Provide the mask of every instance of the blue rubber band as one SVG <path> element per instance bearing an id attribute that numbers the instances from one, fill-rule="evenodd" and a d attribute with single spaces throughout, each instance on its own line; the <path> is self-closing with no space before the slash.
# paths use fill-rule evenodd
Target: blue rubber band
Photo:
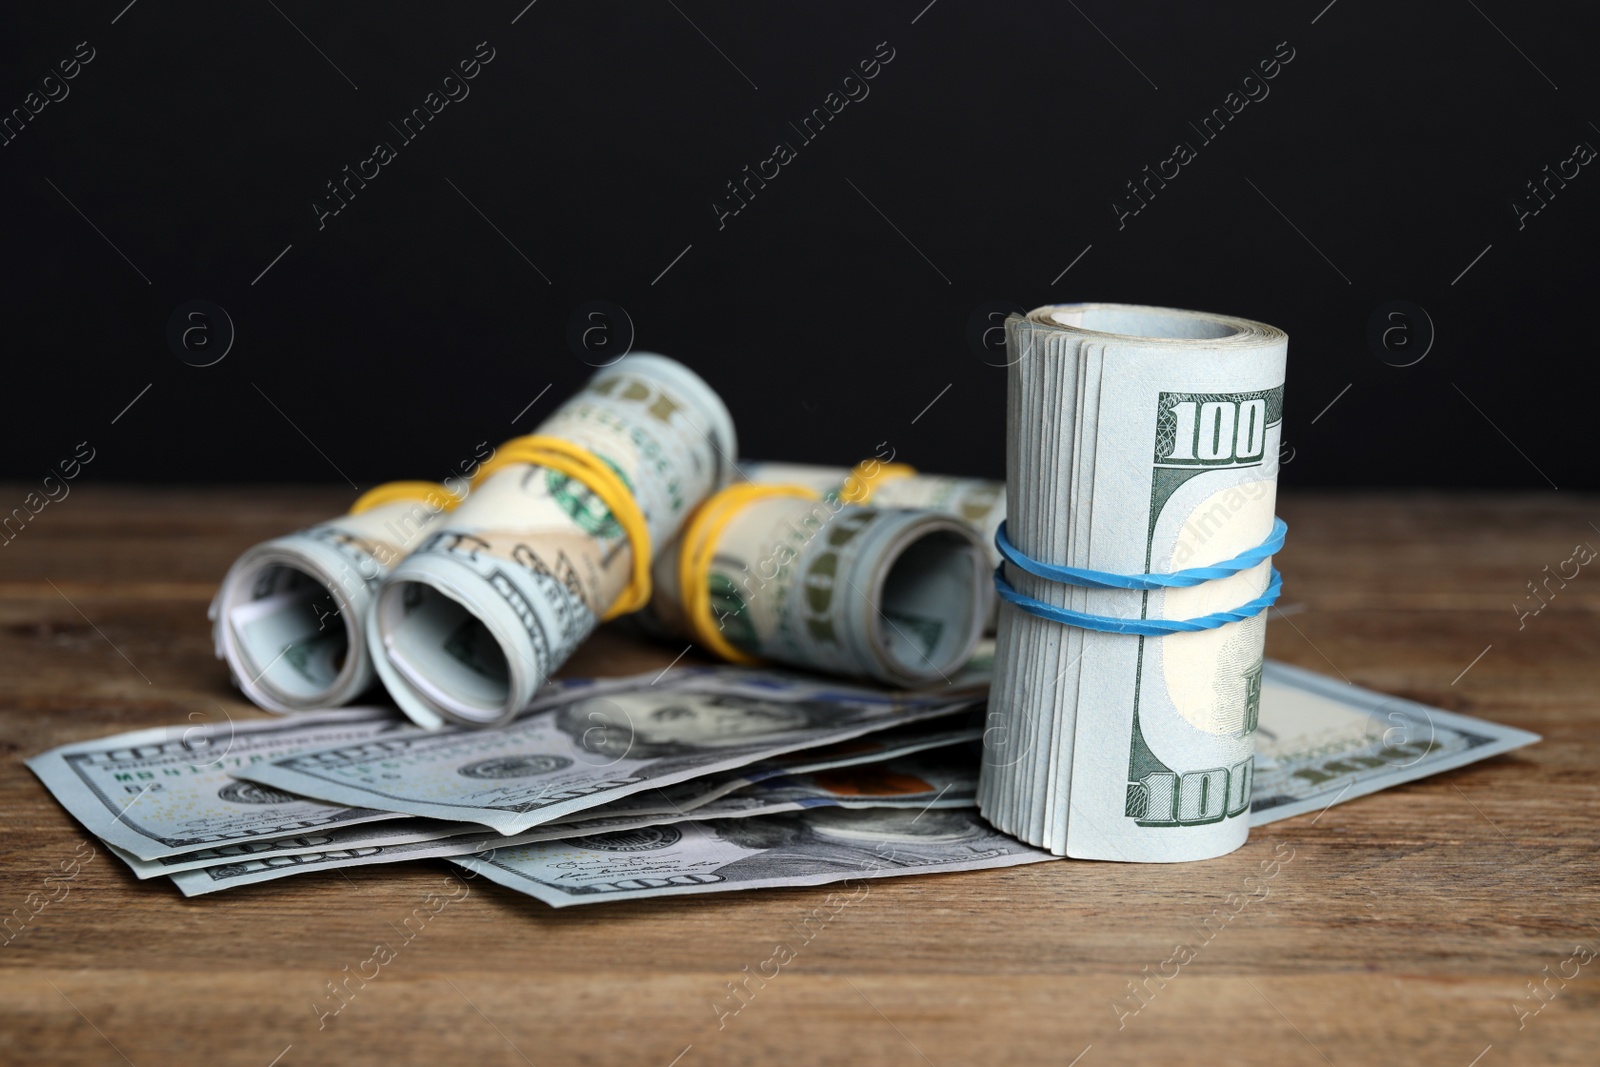
<path id="1" fill-rule="evenodd" d="M 1009 541 L 1004 522 L 997 531 L 993 542 L 1006 560 L 1029 574 L 1054 582 L 1091 588 L 1148 590 L 1191 587 L 1216 579 L 1228 577 L 1256 566 L 1279 551 L 1285 542 L 1288 525 L 1280 518 L 1275 518 L 1272 529 L 1265 542 L 1230 559 L 1205 566 L 1185 569 L 1166 574 L 1144 574 L 1128 575 L 1038 562 L 1025 555 Z"/>
<path id="2" fill-rule="evenodd" d="M 1022 554 L 1006 537 L 1004 523 L 996 533 L 995 544 L 1006 561 L 1035 576 L 1053 582 L 1090 588 L 1144 590 L 1192 587 L 1242 572 L 1270 558 L 1284 544 L 1287 528 L 1283 520 L 1275 518 L 1271 533 L 1264 543 L 1221 563 L 1163 574 L 1128 575 L 1040 563 Z M 1204 631 L 1253 618 L 1276 602 L 1282 590 L 1282 575 L 1273 567 L 1269 584 L 1259 597 L 1239 607 L 1194 618 L 1173 620 L 1126 618 L 1093 614 L 1057 607 L 1017 591 L 1004 576 L 1004 562 L 994 571 L 994 583 L 998 597 L 1036 616 L 1065 625 L 1103 632 L 1158 637 L 1178 633 Z"/>
<path id="3" fill-rule="evenodd" d="M 1176 633 L 1203 631 L 1254 617 L 1277 601 L 1282 587 L 1281 574 L 1273 567 L 1271 582 L 1261 596 L 1238 608 L 1189 619 L 1175 620 L 1123 618 L 1085 613 L 1057 607 L 1027 596 L 1014 589 L 997 568 L 994 578 L 997 593 L 1001 598 L 1036 616 L 1067 625 L 1104 632 L 1149 636 L 1163 636 Z"/>

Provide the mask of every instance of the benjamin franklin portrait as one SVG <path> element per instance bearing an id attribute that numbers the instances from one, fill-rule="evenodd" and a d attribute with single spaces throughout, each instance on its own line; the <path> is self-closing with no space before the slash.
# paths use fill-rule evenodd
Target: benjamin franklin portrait
<path id="1" fill-rule="evenodd" d="M 849 707 L 822 701 L 779 701 L 741 694 L 705 694 L 668 691 L 657 693 L 622 693 L 609 697 L 595 696 L 574 701 L 556 712 L 556 725 L 585 750 L 614 759 L 666 757 L 759 742 L 782 743 L 800 739 L 809 732 L 847 719 Z"/>

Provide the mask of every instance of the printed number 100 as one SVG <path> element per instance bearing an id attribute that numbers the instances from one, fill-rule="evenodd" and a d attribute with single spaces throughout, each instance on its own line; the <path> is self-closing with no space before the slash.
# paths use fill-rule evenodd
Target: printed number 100
<path id="1" fill-rule="evenodd" d="M 1176 423 L 1172 452 L 1166 459 L 1211 462 L 1252 459 L 1262 456 L 1265 442 L 1265 399 L 1257 398 L 1241 402 L 1229 401 L 1183 401 L 1172 405 Z"/>

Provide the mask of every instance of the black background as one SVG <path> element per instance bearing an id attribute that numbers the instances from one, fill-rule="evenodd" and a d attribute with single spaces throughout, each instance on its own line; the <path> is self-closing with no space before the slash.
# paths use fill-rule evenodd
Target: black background
<path id="1" fill-rule="evenodd" d="M 97 452 L 83 476 L 96 482 L 349 481 L 444 477 L 483 442 L 527 432 L 591 372 L 566 341 L 573 310 L 599 298 L 627 309 L 640 349 L 666 352 L 700 371 L 730 404 L 746 456 L 849 464 L 888 442 L 899 458 L 931 472 L 1003 475 L 1005 371 L 985 363 L 967 340 L 972 312 L 987 302 L 1123 301 L 1205 309 L 1263 320 L 1289 332 L 1285 486 L 1594 487 L 1594 387 L 1595 242 L 1600 166 L 1588 165 L 1520 228 L 1512 203 L 1581 141 L 1600 147 L 1594 16 L 1569 5 L 1473 0 L 1399 5 L 1357 0 L 1227 4 L 766 3 L 521 1 L 484 4 L 108 3 L 8 6 L 0 36 L 0 113 L 9 113 L 85 40 L 95 57 L 0 153 L 6 398 L 1 476 L 33 482 L 86 439 Z M 195 298 L 225 307 L 238 335 L 221 363 L 190 367 L 167 344 L 168 317 Z M 408 145 L 390 129 L 485 41 L 494 60 Z M 1372 313 L 1394 299 L 1423 307 L 1436 335 L 1422 362 L 1397 368 L 1426 342 L 1426 323 L 1401 320 L 1414 347 L 1385 361 L 1367 342 Z M 1267 58 L 1294 56 L 1211 144 L 1191 129 Z M 1181 140 L 1198 156 L 1120 228 L 1112 202 Z M 792 129 L 867 58 L 894 55 L 810 144 Z M 714 202 L 785 140 L 798 156 L 720 228 Z M 314 205 L 383 140 L 397 157 L 320 228 Z"/>

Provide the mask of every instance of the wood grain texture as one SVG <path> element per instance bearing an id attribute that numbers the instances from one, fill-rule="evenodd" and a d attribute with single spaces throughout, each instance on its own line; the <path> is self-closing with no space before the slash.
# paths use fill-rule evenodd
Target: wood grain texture
<path id="1" fill-rule="evenodd" d="M 1600 950 L 1597 684 L 1600 680 L 1600 572 L 1588 567 L 1521 629 L 1511 605 L 1583 540 L 1600 547 L 1598 502 L 1561 493 L 1532 496 L 1300 496 L 1280 502 L 1292 534 L 1281 557 L 1287 614 L 1268 625 L 1269 655 L 1355 683 L 1536 731 L 1546 739 L 1534 747 L 1263 829 L 1230 857 L 1170 867 L 1077 862 L 879 881 L 807 939 L 798 924 L 822 904 L 828 889 L 772 890 L 556 910 L 478 879 L 467 886 L 366 983 L 350 977 L 452 874 L 445 864 L 414 864 L 305 876 L 188 901 L 164 883 L 140 883 L 104 849 L 0 950 L 0 1062 L 83 1064 L 445 1064 L 972 1064 L 1441 1064 L 1594 1064 L 1600 1032 L 1600 957 L 1579 967 L 1574 945 Z M 86 837 L 20 762 L 59 743 L 205 716 L 255 717 L 212 656 L 205 607 L 226 565 L 249 544 L 341 511 L 349 494 L 323 489 L 134 490 L 83 486 L 47 509 L 0 550 L 0 784 L 6 832 L 0 919 L 21 907 Z M 601 632 L 568 667 L 568 674 L 626 673 L 668 663 L 677 652 Z M 1206 931 L 1274 849 L 1291 854 L 1262 898 Z M 773 978 L 749 981 L 739 1013 L 727 985 L 761 969 L 781 942 L 797 953 Z M 1180 941 L 1198 950 L 1189 964 L 1163 967 Z M 346 1005 L 335 1017 L 327 982 L 347 982 Z"/>

